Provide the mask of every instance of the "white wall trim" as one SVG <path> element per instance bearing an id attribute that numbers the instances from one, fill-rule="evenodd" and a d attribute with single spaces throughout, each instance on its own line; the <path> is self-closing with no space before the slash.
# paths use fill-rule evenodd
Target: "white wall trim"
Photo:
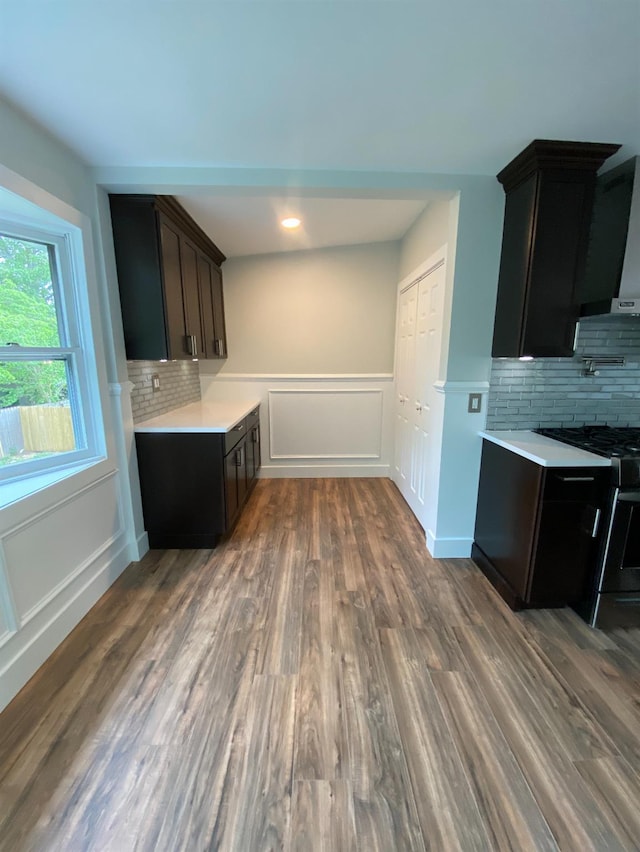
<path id="1" fill-rule="evenodd" d="M 4 530 L 1 537 L 5 539 L 18 532 L 24 528 L 30 526 L 50 514 L 56 511 L 61 507 L 77 499 L 77 498 L 100 485 L 107 480 L 116 476 L 119 471 L 116 469 L 112 469 L 91 482 L 59 500 L 37 513 L 29 516 L 29 517 Z"/>
<path id="2" fill-rule="evenodd" d="M 265 479 L 274 478 L 360 478 L 364 477 L 383 478 L 390 478 L 390 466 L 386 464 L 379 464 L 357 465 L 352 464 L 330 465 L 282 465 L 262 464 L 258 476 Z"/>
<path id="3" fill-rule="evenodd" d="M 135 558 L 135 561 L 140 561 L 149 550 L 149 542 L 148 533 L 144 530 L 137 538 L 135 543 L 137 550 L 137 552 L 133 554 Z"/>
<path id="4" fill-rule="evenodd" d="M 316 382 L 329 381 L 333 382 L 358 380 L 367 381 L 393 381 L 393 373 L 360 373 L 348 374 L 344 373 L 334 374 L 272 374 L 250 373 L 220 373 L 213 377 L 217 381 L 303 381 Z M 203 376 L 212 375 L 202 371 Z"/>
<path id="5" fill-rule="evenodd" d="M 0 646 L 18 631 L 19 621 L 16 607 L 9 576 L 6 570 L 6 562 L 3 544 L 0 539 L 0 609 L 7 627 L 7 631 L 3 634 Z"/>
<path id="6" fill-rule="evenodd" d="M 433 386 L 436 391 L 443 394 L 458 393 L 465 394 L 471 392 L 488 393 L 490 388 L 489 382 L 485 381 L 444 381 L 440 380 L 435 382 Z"/>
<path id="7" fill-rule="evenodd" d="M 431 530 L 428 530 L 426 536 L 426 545 L 429 552 L 433 558 L 470 558 L 473 538 L 436 538 Z"/>
<path id="8" fill-rule="evenodd" d="M 398 295 L 411 286 L 417 283 L 433 272 L 437 268 L 445 263 L 447 259 L 447 243 L 444 243 L 441 247 L 415 269 L 401 280 L 398 285 Z"/>
<path id="9" fill-rule="evenodd" d="M 108 387 L 110 396 L 115 397 L 121 397 L 124 393 L 130 397 L 135 387 L 134 383 L 129 381 L 125 381 L 121 383 L 115 382 L 109 383 Z"/>

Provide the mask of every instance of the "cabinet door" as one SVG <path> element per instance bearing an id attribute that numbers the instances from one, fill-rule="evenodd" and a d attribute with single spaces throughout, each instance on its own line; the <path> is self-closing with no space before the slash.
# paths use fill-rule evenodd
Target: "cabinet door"
<path id="1" fill-rule="evenodd" d="M 237 448 L 237 458 L 236 462 L 237 468 L 237 479 L 238 505 L 242 506 L 246 498 L 248 488 L 247 475 L 247 452 L 248 442 L 246 436 L 240 443 Z"/>
<path id="2" fill-rule="evenodd" d="M 185 238 L 181 236 L 180 245 L 183 301 L 184 299 L 187 346 L 190 355 L 194 358 L 205 357 L 205 349 L 203 341 L 198 273 L 198 253 L 194 245 Z"/>
<path id="3" fill-rule="evenodd" d="M 523 322 L 521 352 L 526 355 L 571 357 L 573 353 L 576 325 L 579 314 L 578 284 L 582 282 L 587 250 L 587 243 L 595 180 L 587 182 L 565 176 L 560 180 L 545 175 L 540 182 L 534 247 L 531 254 L 526 306 Z"/>
<path id="4" fill-rule="evenodd" d="M 540 606 L 573 604 L 587 597 L 596 567 L 599 520 L 606 498 L 609 477 L 605 469 L 579 468 L 545 469 L 543 495 L 535 548 L 535 554 L 526 599 L 529 604 Z"/>
<path id="5" fill-rule="evenodd" d="M 220 268 L 209 258 L 200 252 L 197 257 L 200 292 L 200 301 L 202 313 L 203 343 L 206 358 L 211 359 L 226 357 L 226 338 L 222 292 L 222 278 Z"/>
<path id="6" fill-rule="evenodd" d="M 160 237 L 164 284 L 165 322 L 165 330 L 167 339 L 168 357 L 174 359 L 189 358 L 189 353 L 186 347 L 186 323 L 183 296 L 180 244 L 181 240 L 180 233 L 164 216 L 160 215 Z"/>
<path id="7" fill-rule="evenodd" d="M 217 356 L 223 358 L 227 358 L 227 344 L 223 294 L 222 275 L 220 268 L 213 263 L 211 268 L 212 276 L 212 292 L 215 338 L 216 344 L 215 349 Z"/>
<path id="8" fill-rule="evenodd" d="M 528 604 L 541 606 L 565 605 L 583 600 L 588 591 L 588 582 L 593 574 L 595 551 L 595 541 L 591 534 L 594 524 L 596 507 L 580 501 L 543 502 L 534 563 L 526 598 Z"/>
<path id="9" fill-rule="evenodd" d="M 260 431 L 259 426 L 254 426 L 249 431 L 247 437 L 247 481 L 248 487 L 251 487 L 257 475 L 258 470 L 260 466 Z"/>
<path id="10" fill-rule="evenodd" d="M 198 275 L 200 294 L 200 303 L 202 314 L 203 346 L 204 357 L 210 359 L 218 357 L 216 350 L 216 339 L 212 287 L 212 263 L 203 253 L 198 253 L 197 260 Z"/>
<path id="11" fill-rule="evenodd" d="M 238 446 L 227 454 L 225 458 L 225 501 L 226 523 L 226 529 L 229 530 L 237 513 L 239 505 L 238 480 Z"/>

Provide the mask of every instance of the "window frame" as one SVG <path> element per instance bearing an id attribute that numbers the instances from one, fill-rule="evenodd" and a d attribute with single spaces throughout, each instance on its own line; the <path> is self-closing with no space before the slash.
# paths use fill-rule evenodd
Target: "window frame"
<path id="1" fill-rule="evenodd" d="M 106 458 L 105 439 L 87 288 L 83 239 L 79 228 L 41 208 L 28 218 L 4 211 L 0 194 L 0 233 L 9 238 L 39 243 L 51 248 L 49 252 L 52 259 L 52 280 L 58 325 L 59 343 L 58 347 L 32 347 L 0 344 L 0 362 L 61 360 L 65 363 L 70 408 L 76 445 L 76 449 L 0 467 L 0 486 L 45 473 L 61 471 Z"/>

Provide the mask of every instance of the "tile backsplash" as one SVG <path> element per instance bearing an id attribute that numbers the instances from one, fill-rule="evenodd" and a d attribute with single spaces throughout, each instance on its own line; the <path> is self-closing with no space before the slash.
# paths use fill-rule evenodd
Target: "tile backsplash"
<path id="1" fill-rule="evenodd" d="M 201 397 L 198 363 L 190 361 L 172 361 L 168 362 L 146 361 L 131 361 L 127 363 L 129 380 L 134 384 L 131 399 L 134 423 L 148 419 L 189 403 L 199 401 Z M 153 391 L 151 378 L 154 373 L 160 376 L 160 389 Z"/>
<path id="2" fill-rule="evenodd" d="M 527 429 L 550 426 L 575 426 L 600 423 L 622 426 L 640 426 L 640 317 L 607 317 L 587 318 L 581 321 L 577 348 L 573 358 L 544 358 L 526 362 L 512 359 L 493 359 L 487 411 L 487 429 Z M 625 356 L 625 366 L 598 367 L 599 376 L 582 376 L 584 365 L 581 359 L 588 356 Z"/>

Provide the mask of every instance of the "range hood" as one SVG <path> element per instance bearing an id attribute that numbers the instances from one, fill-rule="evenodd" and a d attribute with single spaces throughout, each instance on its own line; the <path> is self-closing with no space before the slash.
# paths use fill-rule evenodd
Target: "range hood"
<path id="1" fill-rule="evenodd" d="M 600 176 L 597 183 L 581 308 L 581 316 L 609 314 L 640 314 L 640 157 L 636 156 Z"/>

